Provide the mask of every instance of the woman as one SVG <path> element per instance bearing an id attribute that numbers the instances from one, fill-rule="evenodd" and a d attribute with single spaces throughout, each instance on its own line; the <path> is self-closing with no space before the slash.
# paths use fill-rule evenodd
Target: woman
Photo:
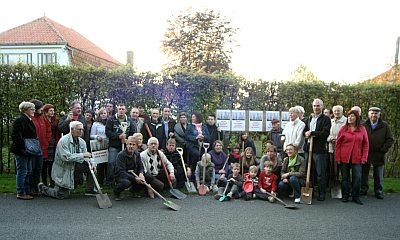
<path id="1" fill-rule="evenodd" d="M 186 147 L 189 154 L 189 166 L 192 172 L 196 167 L 196 165 L 200 158 L 203 143 L 209 143 L 209 134 L 206 126 L 202 124 L 203 120 L 201 113 L 193 113 L 191 117 L 192 123 L 188 125 L 185 133 L 186 137 Z M 194 178 L 194 175 L 191 176 Z"/>
<path id="2" fill-rule="evenodd" d="M 135 140 L 137 144 L 137 149 L 139 153 L 140 153 L 148 148 L 146 144 L 143 143 L 143 135 L 140 133 L 136 133 L 132 135 Z"/>
<path id="3" fill-rule="evenodd" d="M 108 115 L 107 111 L 104 109 L 100 109 L 97 114 L 96 118 L 96 122 L 94 122 L 90 129 L 90 140 L 96 140 L 100 142 L 108 141 L 108 138 L 105 133 L 105 127 Z M 97 173 L 98 181 L 100 185 L 103 185 L 105 177 L 107 176 L 107 167 L 108 163 L 106 162 L 102 162 L 104 163 L 99 163 L 97 166 Z"/>
<path id="4" fill-rule="evenodd" d="M 86 143 L 88 152 L 91 152 L 90 141 L 90 139 L 91 129 L 94 122 L 94 118 L 95 114 L 92 110 L 87 110 L 85 113 L 85 118 L 87 125 L 86 130 L 85 128 L 85 132 L 83 136 L 83 137 Z"/>
<path id="5" fill-rule="evenodd" d="M 249 172 L 249 167 L 255 165 L 255 166 L 259 165 L 259 161 L 257 160 L 252 148 L 251 147 L 247 147 L 244 152 L 243 154 L 242 152 L 241 164 L 244 164 L 242 165 L 241 166 L 242 176 L 244 176 L 244 174 Z"/>
<path id="6" fill-rule="evenodd" d="M 211 155 L 211 159 L 214 164 L 215 178 L 216 182 L 220 179 L 224 181 L 226 181 L 226 177 L 228 176 L 229 169 L 229 165 L 227 162 L 227 158 L 226 154 L 222 151 L 223 147 L 223 145 L 222 141 L 218 140 L 217 139 L 214 143 L 214 150 L 212 150 L 208 153 Z"/>
<path id="7" fill-rule="evenodd" d="M 246 149 L 247 147 L 251 147 L 253 151 L 255 157 L 256 155 L 256 148 L 252 139 L 250 139 L 249 134 L 250 133 L 246 131 L 246 132 L 241 133 L 239 141 L 240 147 L 241 145 L 242 150 Z"/>
<path id="8" fill-rule="evenodd" d="M 31 193 L 29 178 L 30 178 L 32 171 L 32 161 L 37 157 L 27 155 L 24 150 L 25 146 L 24 139 L 30 138 L 37 139 L 37 136 L 35 126 L 32 121 L 35 111 L 35 104 L 28 102 L 23 102 L 19 105 L 19 109 L 22 114 L 14 120 L 12 134 L 12 143 L 10 151 L 15 154 L 16 162 L 16 177 L 17 195 L 17 199 L 26 200 L 31 200 L 34 198 L 28 193 Z"/>
<path id="9" fill-rule="evenodd" d="M 367 133 L 365 127 L 361 125 L 361 120 L 358 111 L 349 110 L 346 125 L 341 128 L 338 134 L 335 147 L 335 158 L 336 162 L 341 164 L 342 170 L 342 202 L 349 202 L 349 189 L 352 184 L 352 201 L 361 205 L 363 204 L 359 197 L 362 169 L 362 164 L 366 163 L 368 158 L 369 144 Z M 350 167 L 352 170 L 352 180 L 351 184 L 349 180 L 350 172 Z"/>
<path id="10" fill-rule="evenodd" d="M 295 200 L 293 201 L 296 203 L 300 203 L 300 194 L 301 186 L 305 184 L 306 168 L 307 163 L 303 157 L 298 154 L 297 146 L 289 143 L 286 147 L 286 152 L 288 156 L 283 161 L 282 166 L 281 177 L 282 181 L 278 183 L 278 188 L 280 193 L 288 193 L 293 191 Z"/>
<path id="11" fill-rule="evenodd" d="M 264 168 L 264 162 L 267 160 L 271 161 L 273 164 L 273 168 L 272 172 L 277 176 L 277 179 L 281 179 L 281 175 L 282 163 L 281 157 L 278 155 L 276 146 L 272 145 L 267 148 L 266 156 L 265 154 L 261 159 L 259 167 L 259 168 L 261 172 Z"/>
<path id="12" fill-rule="evenodd" d="M 174 134 L 177 146 L 177 147 L 181 147 L 184 148 L 185 146 L 186 139 L 185 138 L 185 132 L 187 128 L 188 124 L 187 123 L 187 117 L 185 112 L 181 112 L 179 116 L 180 122 L 174 126 Z"/>

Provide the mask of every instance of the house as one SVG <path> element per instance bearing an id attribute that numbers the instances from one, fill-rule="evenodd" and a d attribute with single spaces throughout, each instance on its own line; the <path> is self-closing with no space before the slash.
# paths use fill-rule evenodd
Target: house
<path id="1" fill-rule="evenodd" d="M 33 21 L 0 33 L 0 64 L 15 64 L 20 62 L 28 64 L 40 65 L 47 64 L 57 64 L 71 66 L 89 65 L 98 66 L 103 66 L 109 68 L 117 67 L 123 65 L 93 43 L 74 30 L 66 27 L 44 16 Z"/>
<path id="2" fill-rule="evenodd" d="M 395 83 L 400 83 L 400 66 L 398 65 L 392 67 L 389 70 L 371 79 L 366 81 L 366 82 L 371 83 L 388 84 Z"/>

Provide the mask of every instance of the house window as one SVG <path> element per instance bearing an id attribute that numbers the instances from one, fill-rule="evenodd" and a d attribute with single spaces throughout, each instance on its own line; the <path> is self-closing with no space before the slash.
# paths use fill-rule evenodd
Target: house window
<path id="1" fill-rule="evenodd" d="M 32 54 L 30 53 L 14 53 L 12 54 L 1 54 L 0 61 L 0 63 L 4 65 L 6 64 L 10 65 L 14 65 L 19 63 L 30 64 L 32 63 Z"/>
<path id="2" fill-rule="evenodd" d="M 38 53 L 38 65 L 53 64 L 57 63 L 57 61 L 56 57 L 57 57 L 56 53 Z"/>

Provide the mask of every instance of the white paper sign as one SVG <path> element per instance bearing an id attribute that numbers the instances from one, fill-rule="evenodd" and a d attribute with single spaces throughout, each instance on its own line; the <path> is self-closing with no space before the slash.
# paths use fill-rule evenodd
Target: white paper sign
<path id="1" fill-rule="evenodd" d="M 245 131 L 246 115 L 246 114 L 245 110 L 232 110 L 232 131 Z"/>
<path id="2" fill-rule="evenodd" d="M 280 117 L 279 111 L 266 111 L 266 131 L 271 131 L 272 127 L 272 123 L 271 123 L 273 119 L 278 119 L 279 121 Z"/>
<path id="3" fill-rule="evenodd" d="M 216 110 L 216 117 L 217 123 L 216 123 L 222 131 L 231 131 L 231 110 Z"/>
<path id="4" fill-rule="evenodd" d="M 249 131 L 252 132 L 261 132 L 263 127 L 263 111 L 249 111 Z"/>
<path id="5" fill-rule="evenodd" d="M 286 125 L 290 120 L 289 119 L 289 112 L 281 112 L 281 128 L 284 129 Z"/>
<path id="6" fill-rule="evenodd" d="M 102 141 L 94 140 L 90 140 L 90 144 L 92 152 L 92 158 L 96 164 L 107 162 L 108 162 L 108 147 L 109 143 L 108 139 L 103 139 Z"/>

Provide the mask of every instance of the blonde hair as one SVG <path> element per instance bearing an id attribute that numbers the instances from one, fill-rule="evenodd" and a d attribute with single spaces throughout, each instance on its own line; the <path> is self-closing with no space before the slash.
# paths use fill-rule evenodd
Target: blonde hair
<path id="1" fill-rule="evenodd" d="M 252 165 L 251 167 L 250 165 L 249 172 L 253 172 L 257 173 L 258 171 L 258 167 L 254 165 Z"/>
<path id="2" fill-rule="evenodd" d="M 209 165 L 207 164 L 211 163 L 211 155 L 208 153 L 204 153 L 202 156 L 201 161 L 201 165 L 205 166 L 204 165 L 204 164 Z"/>

